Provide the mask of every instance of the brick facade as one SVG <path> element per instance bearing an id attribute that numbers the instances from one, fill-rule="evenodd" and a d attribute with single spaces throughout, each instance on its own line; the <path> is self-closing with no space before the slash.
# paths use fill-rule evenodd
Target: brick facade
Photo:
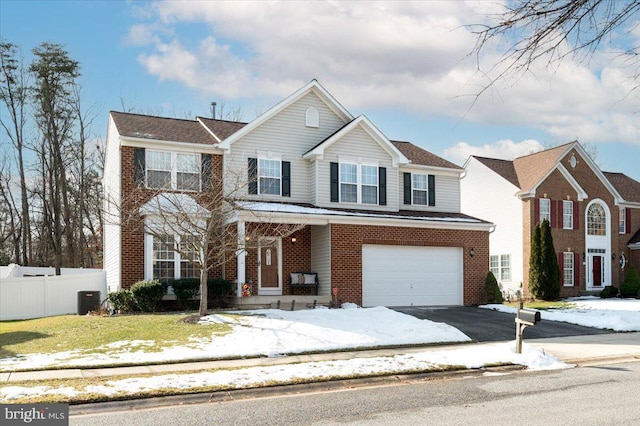
<path id="1" fill-rule="evenodd" d="M 586 231 L 586 208 L 592 200 L 599 199 L 607 205 L 609 212 L 608 231 L 611 241 L 611 281 L 614 286 L 619 287 L 620 283 L 624 276 L 619 264 L 620 254 L 624 253 L 627 259 L 632 258 L 631 253 L 627 246 L 628 241 L 633 234 L 620 234 L 618 228 L 619 208 L 614 202 L 614 198 L 611 193 L 585 161 L 581 157 L 577 150 L 573 149 L 566 154 L 560 161 L 580 186 L 588 195 L 587 199 L 578 202 L 578 194 L 563 175 L 556 168 L 536 189 L 535 198 L 547 198 L 553 201 L 568 200 L 578 203 L 578 216 L 573 219 L 578 221 L 578 229 L 565 230 L 560 223 L 552 227 L 552 234 L 556 253 L 565 252 L 574 252 L 575 267 L 579 268 L 579 282 L 572 287 L 562 286 L 561 291 L 561 297 L 577 296 L 582 291 L 586 290 L 587 277 L 585 237 Z M 528 282 L 531 235 L 538 220 L 535 216 L 534 199 L 525 199 L 523 203 L 523 274 L 525 295 L 529 296 L 528 289 Z M 637 230 L 640 226 L 640 209 L 631 209 L 631 230 Z M 574 155 L 579 159 L 574 169 L 570 164 L 570 159 Z"/>

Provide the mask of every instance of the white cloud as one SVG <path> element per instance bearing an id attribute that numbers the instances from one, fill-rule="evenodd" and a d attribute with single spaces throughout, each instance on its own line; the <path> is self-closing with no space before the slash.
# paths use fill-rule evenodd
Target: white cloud
<path id="1" fill-rule="evenodd" d="M 500 3 L 487 2 L 189 2 L 161 1 L 153 4 L 153 20 L 130 29 L 129 40 L 149 46 L 138 58 L 148 71 L 162 80 L 175 80 L 203 94 L 229 99 L 271 97 L 276 101 L 314 78 L 318 79 L 349 109 L 370 108 L 397 108 L 425 116 L 442 115 L 484 124 L 523 125 L 539 129 L 561 140 L 623 141 L 640 145 L 640 126 L 635 125 L 637 107 L 627 95 L 632 82 L 624 81 L 625 64 L 613 55 L 598 54 L 591 64 L 576 63 L 568 59 L 556 67 L 531 67 L 528 74 L 500 81 L 470 107 L 477 94 L 490 78 L 478 72 L 475 58 L 467 56 L 476 40 L 467 24 L 482 23 L 488 13 L 495 13 Z M 500 57 L 488 50 L 480 59 L 483 64 L 499 64 Z M 193 28 L 207 29 L 208 35 L 196 35 Z M 502 70 L 499 65 L 488 71 L 494 76 Z"/>
<path id="2" fill-rule="evenodd" d="M 455 146 L 445 149 L 445 156 L 451 160 L 459 164 L 463 164 L 469 156 L 473 155 L 477 156 L 502 159 L 507 160 L 512 160 L 518 157 L 540 151 L 544 149 L 543 145 L 539 142 L 531 139 L 518 142 L 507 139 L 503 139 L 491 144 L 485 144 L 481 146 L 475 146 L 471 145 L 466 142 L 458 142 Z"/>

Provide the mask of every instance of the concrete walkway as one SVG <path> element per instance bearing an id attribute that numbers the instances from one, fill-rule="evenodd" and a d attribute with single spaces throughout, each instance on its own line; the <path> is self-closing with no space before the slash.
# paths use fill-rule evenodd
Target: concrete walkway
<path id="1" fill-rule="evenodd" d="M 253 358 L 139 366 L 125 367 L 47 370 L 30 372 L 0 373 L 0 383 L 35 380 L 75 378 L 88 378 L 118 376 L 133 376 L 145 374 L 183 373 L 212 369 L 225 369 L 307 362 L 389 356 L 429 351 L 440 351 L 467 348 L 471 345 L 486 345 L 497 344 L 493 343 L 478 343 L 392 348 L 356 351 L 296 355 L 268 358 Z M 573 364 L 591 364 L 616 360 L 640 360 L 640 333 L 621 333 L 586 335 L 538 339 L 525 339 L 525 344 L 531 345 L 555 356 L 565 362 Z"/>

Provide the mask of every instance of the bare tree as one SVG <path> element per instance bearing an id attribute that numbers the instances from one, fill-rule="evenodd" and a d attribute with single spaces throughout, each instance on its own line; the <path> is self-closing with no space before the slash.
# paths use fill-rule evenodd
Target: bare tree
<path id="1" fill-rule="evenodd" d="M 249 202 L 242 200 L 247 191 L 247 177 L 234 170 L 226 170 L 221 174 L 221 169 L 209 162 L 209 166 L 202 169 L 202 192 L 178 192 L 170 190 L 170 181 L 158 182 L 159 189 L 138 188 L 120 200 L 108 200 L 107 209 L 116 215 L 105 213 L 105 220 L 113 220 L 119 216 L 119 225 L 124 227 L 144 223 L 145 233 L 152 235 L 155 243 L 163 245 L 165 249 L 177 253 L 199 272 L 200 286 L 200 296 L 199 315 L 206 315 L 208 294 L 207 281 L 210 272 L 224 265 L 236 256 L 239 250 L 246 250 L 257 247 L 261 236 L 273 236 L 286 237 L 303 228 L 304 224 L 277 223 L 265 216 L 258 217 L 251 211 Z M 239 240 L 232 221 L 242 214 L 250 225 L 245 227 L 245 238 Z M 183 181 L 187 186 L 198 187 L 199 177 L 194 177 L 194 182 Z"/>
<path id="2" fill-rule="evenodd" d="M 476 27 L 477 40 L 473 53 L 479 57 L 481 51 L 486 50 L 492 41 L 514 40 L 504 53 L 501 60 L 495 67 L 502 67 L 496 77 L 491 77 L 489 85 L 484 88 L 481 93 L 490 87 L 498 80 L 509 74 L 527 72 L 534 63 L 543 61 L 550 65 L 570 55 L 583 60 L 591 57 L 604 42 L 610 42 L 619 54 L 630 60 L 631 70 L 630 78 L 636 82 L 640 79 L 640 47 L 632 33 L 638 26 L 638 13 L 640 9 L 640 2 L 636 0 L 519 0 L 506 3 L 504 11 L 494 16 L 494 23 Z"/>
<path id="3" fill-rule="evenodd" d="M 31 234 L 31 226 L 25 169 L 24 153 L 25 149 L 24 138 L 24 131 L 26 120 L 26 109 L 28 97 L 28 76 L 24 69 L 22 60 L 17 59 L 17 47 L 11 43 L 3 41 L 0 44 L 0 100 L 7 109 L 9 121 L 0 113 L 0 123 L 14 149 L 19 176 L 20 196 L 20 210 L 15 210 L 15 217 L 11 216 L 12 226 L 17 226 L 15 220 L 19 221 L 19 230 L 14 230 L 14 234 L 20 234 L 21 238 L 18 242 L 16 262 L 21 262 L 25 265 L 30 264 L 33 258 Z"/>

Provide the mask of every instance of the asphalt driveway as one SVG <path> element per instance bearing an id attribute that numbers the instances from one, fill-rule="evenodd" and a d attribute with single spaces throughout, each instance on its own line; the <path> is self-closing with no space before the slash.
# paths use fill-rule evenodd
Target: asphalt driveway
<path id="1" fill-rule="evenodd" d="M 422 319 L 445 323 L 457 328 L 471 338 L 479 342 L 496 341 L 507 341 L 515 339 L 515 315 L 491 310 L 472 307 L 395 307 L 396 311 Z M 554 321 L 542 321 L 534 326 L 524 328 L 523 339 L 545 338 L 615 333 L 611 330 L 605 330 Z"/>

